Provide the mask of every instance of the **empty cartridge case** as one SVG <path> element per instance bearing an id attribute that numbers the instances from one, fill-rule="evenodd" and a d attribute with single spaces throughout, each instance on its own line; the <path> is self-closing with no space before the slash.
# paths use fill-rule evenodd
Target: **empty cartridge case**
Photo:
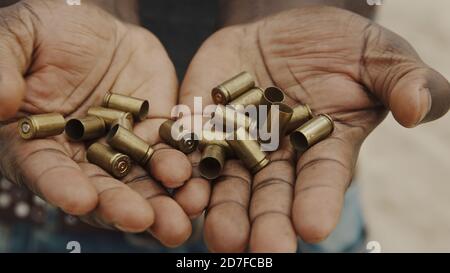
<path id="1" fill-rule="evenodd" d="M 71 140 L 76 141 L 89 140 L 101 137 L 105 135 L 106 131 L 106 125 L 103 119 L 93 116 L 89 116 L 81 119 L 72 119 L 67 122 L 65 129 L 67 135 Z"/>
<path id="2" fill-rule="evenodd" d="M 274 104 L 277 103 L 281 103 L 283 102 L 285 98 L 285 94 L 284 93 L 280 88 L 276 87 L 270 87 L 265 89 L 260 103 L 261 105 L 265 105 L 269 106 Z"/>
<path id="3" fill-rule="evenodd" d="M 259 87 L 255 87 L 241 95 L 229 103 L 229 105 L 234 106 L 236 106 L 235 107 L 240 105 L 245 108 L 246 107 L 250 105 L 253 105 L 258 106 L 262 100 L 264 91 L 260 88 Z"/>
<path id="4" fill-rule="evenodd" d="M 113 126 L 119 125 L 130 131 L 133 131 L 134 125 L 134 121 L 127 118 L 120 118 L 113 122 L 110 128 L 115 127 Z"/>
<path id="5" fill-rule="evenodd" d="M 122 178 L 128 175 L 131 170 L 131 160 L 129 156 L 123 154 L 116 151 L 110 147 L 99 143 L 94 143 L 88 148 L 87 153 L 87 158 L 89 162 L 96 165 L 100 167 L 112 175 L 117 178 Z"/>
<path id="6" fill-rule="evenodd" d="M 330 136 L 334 129 L 334 123 L 331 117 L 327 115 L 321 114 L 307 122 L 299 128 L 290 134 L 290 139 L 291 143 L 296 150 L 300 152 L 304 152 L 310 147 Z"/>
<path id="7" fill-rule="evenodd" d="M 127 129 L 132 128 L 134 124 L 133 115 L 129 112 L 125 112 L 113 109 L 106 108 L 102 107 L 93 107 L 89 109 L 87 114 L 90 116 L 95 116 L 103 119 L 108 128 L 111 128 L 114 123 L 118 123 L 127 128 Z"/>
<path id="8" fill-rule="evenodd" d="M 215 103 L 224 105 L 237 98 L 241 95 L 255 86 L 255 82 L 253 78 L 248 72 L 243 72 L 225 82 L 221 84 L 212 90 L 212 98 Z"/>
<path id="9" fill-rule="evenodd" d="M 273 133 L 274 133 L 278 134 L 278 138 L 281 139 L 285 136 L 286 128 L 288 125 L 292 117 L 293 113 L 293 109 L 289 106 L 283 103 L 276 103 L 272 106 L 276 106 L 277 107 L 272 107 L 266 120 L 266 129 L 269 134 L 268 136 L 269 136 Z M 278 131 L 276 132 L 272 132 L 273 122 L 277 122 L 278 124 Z M 278 112 L 278 119 L 276 120 L 272 120 L 274 116 L 275 111 Z M 266 142 L 271 140 L 270 139 L 261 139 L 262 142 Z"/>
<path id="10" fill-rule="evenodd" d="M 241 127 L 241 128 L 232 133 L 234 135 L 231 137 L 227 137 L 227 141 L 235 153 L 243 162 L 251 172 L 253 175 L 268 165 L 270 162 L 265 152 L 261 150 L 261 146 L 257 141 L 250 138 L 250 136 L 245 129 Z"/>
<path id="11" fill-rule="evenodd" d="M 159 131 L 160 138 L 166 142 L 166 143 L 175 148 L 186 154 L 191 153 L 197 149 L 199 141 L 197 136 L 193 133 L 186 132 L 182 132 L 182 128 L 174 128 L 175 122 L 171 120 L 167 120 L 160 126 Z"/>
<path id="12" fill-rule="evenodd" d="M 214 121 L 217 127 L 222 126 L 224 130 L 229 129 L 236 129 L 242 127 L 248 131 L 256 127 L 256 120 L 251 119 L 250 117 L 230 107 L 225 106 L 221 105 L 218 105 L 214 114 Z M 233 125 L 233 128 L 227 128 L 230 124 Z"/>
<path id="13" fill-rule="evenodd" d="M 235 154 L 226 140 L 226 133 L 218 131 L 214 131 L 204 130 L 202 132 L 202 137 L 199 142 L 199 146 L 200 150 L 204 150 L 206 146 L 213 145 L 221 146 L 225 149 L 226 155 L 227 157 L 231 157 Z"/>
<path id="14" fill-rule="evenodd" d="M 107 93 L 104 98 L 103 102 L 103 106 L 107 108 L 111 108 L 125 112 L 129 112 L 133 115 L 136 120 L 141 121 L 145 120 L 147 118 L 149 110 L 149 102 L 146 100 L 139 99 L 123 95 L 114 94 L 110 93 Z"/>
<path id="15" fill-rule="evenodd" d="M 148 163 L 150 159 L 154 152 L 150 145 L 143 140 L 132 132 L 119 125 L 115 125 L 117 126 L 112 127 L 110 131 L 107 136 L 107 141 L 110 146 L 119 151 L 130 156 L 134 160 L 140 164 L 144 166 Z"/>
<path id="16" fill-rule="evenodd" d="M 224 147 L 220 145 L 216 145 L 207 145 L 203 150 L 202 156 L 199 165 L 199 169 L 200 173 L 204 178 L 209 179 L 214 179 L 220 176 L 224 166 L 226 157 L 226 151 Z"/>
<path id="17" fill-rule="evenodd" d="M 49 137 L 58 135 L 64 132 L 66 122 L 64 118 L 61 114 L 55 113 L 50 114 L 34 115 L 23 118 L 19 120 L 18 125 L 19 133 L 22 138 L 28 140 L 32 139 Z"/>
<path id="18" fill-rule="evenodd" d="M 307 105 L 300 105 L 294 108 L 293 109 L 293 113 L 291 119 L 288 124 L 286 128 L 286 134 L 289 134 L 300 127 L 302 125 L 309 120 L 313 118 L 313 114 L 309 106 Z"/>

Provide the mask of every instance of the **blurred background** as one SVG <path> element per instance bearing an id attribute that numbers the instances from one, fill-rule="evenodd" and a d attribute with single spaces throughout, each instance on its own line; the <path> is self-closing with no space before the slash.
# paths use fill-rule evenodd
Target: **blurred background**
<path id="1" fill-rule="evenodd" d="M 407 251 L 450 252 L 450 114 L 442 119 L 431 124 L 423 125 L 413 130 L 408 130 L 400 127 L 391 116 L 368 138 L 361 150 L 358 180 L 362 187 L 362 200 L 369 231 L 369 238 L 380 243 L 383 252 Z M 446 0 L 427 1 L 423 0 L 384 0 L 378 11 L 377 22 L 406 38 L 415 48 L 426 63 L 442 73 L 449 80 L 450 74 L 450 1 Z"/>

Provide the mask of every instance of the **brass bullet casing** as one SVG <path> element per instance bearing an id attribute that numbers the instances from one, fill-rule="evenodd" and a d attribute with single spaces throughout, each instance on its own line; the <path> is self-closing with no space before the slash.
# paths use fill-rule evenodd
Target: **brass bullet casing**
<path id="1" fill-rule="evenodd" d="M 221 173 L 223 169 L 225 162 L 226 158 L 231 157 L 235 154 L 226 140 L 226 135 L 224 132 L 203 130 L 201 139 L 199 144 L 199 148 L 203 151 L 201 160 L 199 166 L 199 170 L 201 175 L 207 179 L 214 179 L 218 177 Z"/>
<path id="2" fill-rule="evenodd" d="M 63 133 L 65 128 L 66 122 L 64 118 L 61 114 L 55 113 L 48 114 L 36 115 L 26 117 L 19 120 L 18 125 L 19 133 L 22 138 L 26 140 L 49 137 L 58 135 Z"/>
<path id="3" fill-rule="evenodd" d="M 160 138 L 166 142 L 166 143 L 175 148 L 186 154 L 192 153 L 197 149 L 199 142 L 198 137 L 193 133 L 186 133 L 185 131 L 183 135 L 182 128 L 178 131 L 176 136 L 172 136 L 172 129 L 176 121 L 171 120 L 167 120 L 160 126 L 159 131 Z"/>
<path id="4" fill-rule="evenodd" d="M 150 145 L 143 140 L 132 132 L 119 125 L 115 125 L 117 126 L 112 127 L 110 131 L 107 136 L 107 141 L 109 145 L 120 152 L 128 155 L 137 162 L 142 165 L 146 165 L 149 161 L 154 152 Z"/>
<path id="5" fill-rule="evenodd" d="M 261 105 L 265 105 L 269 106 L 274 104 L 277 103 L 282 103 L 285 99 L 285 95 L 283 91 L 280 88 L 276 87 L 269 87 L 264 90 L 263 96 L 260 103 Z"/>
<path id="6" fill-rule="evenodd" d="M 139 99 L 127 96 L 109 93 L 107 93 L 104 98 L 103 105 L 104 107 L 119 110 L 125 112 L 130 112 L 134 117 L 138 121 L 142 121 L 146 119 L 148 115 L 149 109 L 149 102 L 146 100 Z"/>
<path id="7" fill-rule="evenodd" d="M 234 129 L 242 127 L 248 131 L 252 128 L 257 127 L 256 122 L 242 112 L 237 111 L 233 108 L 222 105 L 217 105 L 216 110 L 213 117 L 214 121 L 219 126 L 223 126 L 223 129 L 226 130 L 227 124 L 234 124 Z"/>
<path id="8" fill-rule="evenodd" d="M 199 146 L 200 150 L 204 150 L 207 146 L 211 145 L 215 145 L 223 147 L 226 153 L 227 158 L 228 157 L 233 157 L 234 153 L 230 146 L 226 140 L 226 133 L 218 131 L 214 131 L 204 130 L 202 132 L 202 137 L 199 142 Z"/>
<path id="9" fill-rule="evenodd" d="M 242 72 L 229 80 L 221 84 L 212 90 L 211 96 L 215 104 L 220 104 L 225 105 L 227 104 L 255 86 L 255 82 L 252 76 L 247 72 Z"/>
<path id="10" fill-rule="evenodd" d="M 290 134 L 291 133 L 309 120 L 313 118 L 313 114 L 311 108 L 307 105 L 300 105 L 293 108 L 293 114 L 286 128 L 286 134 Z"/>
<path id="11" fill-rule="evenodd" d="M 201 176 L 207 179 L 215 179 L 220 176 L 224 167 L 227 153 L 224 147 L 220 145 L 216 145 L 207 145 L 203 150 L 202 156 L 199 165 L 199 169 Z"/>
<path id="12" fill-rule="evenodd" d="M 306 123 L 292 133 L 291 132 L 290 139 L 291 143 L 295 149 L 299 152 L 304 152 L 310 147 L 330 136 L 334 129 L 334 123 L 331 117 L 325 114 L 321 114 Z"/>
<path id="13" fill-rule="evenodd" d="M 80 141 L 96 139 L 104 136 L 106 132 L 106 125 L 103 119 L 95 116 L 90 116 L 80 119 L 72 119 L 67 122 L 65 129 L 67 135 L 71 140 L 76 141 Z"/>
<path id="14" fill-rule="evenodd" d="M 227 139 L 227 141 L 233 150 L 237 157 L 241 159 L 246 166 L 251 172 L 253 175 L 268 165 L 270 162 L 265 152 L 261 150 L 260 144 L 255 140 L 251 139 L 248 132 L 242 127 L 233 133 L 233 137 Z"/>
<path id="15" fill-rule="evenodd" d="M 229 105 L 233 106 L 237 107 L 236 106 L 240 105 L 245 108 L 246 107 L 250 105 L 253 105 L 258 106 L 262 100 L 264 91 L 260 88 L 259 87 L 255 87 L 241 95 L 229 103 Z"/>
<path id="16" fill-rule="evenodd" d="M 128 118 L 122 117 L 113 122 L 110 128 L 115 127 L 113 126 L 119 125 L 130 131 L 133 131 L 134 125 L 134 121 L 132 118 L 131 120 Z"/>
<path id="17" fill-rule="evenodd" d="M 294 112 L 292 108 L 289 106 L 283 103 L 276 103 L 272 106 L 278 106 L 278 123 L 279 129 L 278 134 L 280 140 L 285 136 L 286 128 L 288 125 L 292 117 Z M 267 132 L 271 134 L 272 128 L 272 118 L 273 112 L 271 111 L 276 111 L 275 108 L 271 107 L 271 109 L 266 120 Z M 262 142 L 268 142 L 271 140 L 269 139 L 267 140 L 262 140 Z"/>
<path id="18" fill-rule="evenodd" d="M 105 122 L 108 128 L 112 128 L 113 124 L 118 123 L 128 129 L 133 127 L 134 125 L 133 115 L 129 112 L 125 112 L 113 109 L 106 108 L 102 107 L 91 107 L 88 111 L 88 116 L 95 116 L 103 119 Z"/>
<path id="19" fill-rule="evenodd" d="M 121 153 L 117 152 L 110 147 L 99 143 L 94 143 L 88 148 L 87 153 L 87 158 L 89 162 L 96 165 L 100 167 L 115 177 L 120 179 L 126 176 L 130 173 L 132 165 L 130 157 Z"/>

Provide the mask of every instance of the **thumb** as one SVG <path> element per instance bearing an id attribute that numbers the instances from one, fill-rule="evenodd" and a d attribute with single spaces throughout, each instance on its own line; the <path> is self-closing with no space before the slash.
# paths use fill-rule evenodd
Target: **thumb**
<path id="1" fill-rule="evenodd" d="M 444 115 L 448 112 L 450 105 L 450 84 L 440 73 L 429 67 L 423 62 L 408 42 L 396 34 L 373 24 L 373 26 L 369 27 L 366 37 L 367 48 L 363 56 L 363 80 L 366 86 L 373 91 L 376 96 L 391 110 L 396 120 L 402 125 L 406 127 L 414 127 L 422 123 L 437 119 Z"/>
<path id="2" fill-rule="evenodd" d="M 437 119 L 447 113 L 450 105 L 450 86 L 447 80 L 440 74 L 434 70 L 429 68 L 418 68 L 408 73 L 395 83 L 395 85 L 390 95 L 389 104 L 394 116 L 399 123 L 406 127 L 413 127 L 419 124 Z"/>

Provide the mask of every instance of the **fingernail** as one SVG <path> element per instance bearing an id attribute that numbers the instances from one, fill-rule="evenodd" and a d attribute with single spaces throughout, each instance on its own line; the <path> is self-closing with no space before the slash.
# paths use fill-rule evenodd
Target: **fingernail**
<path id="1" fill-rule="evenodd" d="M 420 102 L 426 102 L 426 111 L 423 111 L 421 117 L 418 122 L 417 125 L 421 124 L 425 122 L 426 122 L 426 118 L 429 113 L 430 113 L 432 105 L 432 99 L 430 91 L 428 88 L 422 88 L 420 94 Z"/>

